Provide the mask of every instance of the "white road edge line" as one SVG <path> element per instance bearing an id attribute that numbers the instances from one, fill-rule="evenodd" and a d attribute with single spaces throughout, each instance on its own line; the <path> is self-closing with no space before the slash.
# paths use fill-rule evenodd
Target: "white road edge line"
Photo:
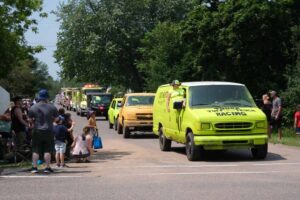
<path id="1" fill-rule="evenodd" d="M 194 165 L 196 166 L 190 165 L 154 165 L 152 166 L 129 166 L 119 167 L 115 167 L 113 168 L 118 169 L 135 168 L 195 168 L 212 167 L 237 167 L 241 165 Z"/>
<path id="2" fill-rule="evenodd" d="M 243 171 L 245 172 L 239 171 L 241 172 L 189 172 L 171 173 L 158 173 L 140 174 L 137 175 L 141 176 L 151 176 L 168 175 L 218 175 L 216 174 L 220 175 L 241 174 L 268 174 L 275 173 L 279 173 L 282 171 Z"/>
<path id="3" fill-rule="evenodd" d="M 82 176 L 49 176 L 45 175 L 37 176 L 29 176 L 31 175 L 25 176 L 25 175 L 23 176 L 19 175 L 21 176 L 16 175 L 14 176 L 6 175 L 2 175 L 4 176 L 0 176 L 0 178 L 82 178 Z"/>
<path id="4" fill-rule="evenodd" d="M 282 165 L 300 165 L 300 163 L 258 163 L 256 164 L 251 164 L 254 166 L 271 166 L 274 165 L 272 166 L 279 165 L 277 166 Z"/>

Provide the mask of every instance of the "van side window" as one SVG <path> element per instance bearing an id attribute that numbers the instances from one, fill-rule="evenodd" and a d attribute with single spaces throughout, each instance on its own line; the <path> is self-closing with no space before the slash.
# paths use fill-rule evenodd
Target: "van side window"
<path id="1" fill-rule="evenodd" d="M 111 107 L 112 108 L 116 107 L 115 106 L 115 101 L 113 101 Z"/>

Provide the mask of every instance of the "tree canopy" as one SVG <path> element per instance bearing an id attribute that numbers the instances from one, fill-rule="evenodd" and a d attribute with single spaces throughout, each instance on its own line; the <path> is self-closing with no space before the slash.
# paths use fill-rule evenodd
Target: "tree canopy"
<path id="1" fill-rule="evenodd" d="M 42 0 L 28 0 L 24 1 L 14 0 L 1 0 L 0 3 L 0 78 L 3 78 L 10 71 L 20 63 L 18 62 L 24 59 L 29 55 L 41 50 L 41 47 L 32 47 L 26 44 L 24 37 L 25 32 L 30 29 L 35 32 L 37 31 L 37 21 L 31 17 L 33 12 L 37 12 L 45 18 L 46 14 L 42 12 Z"/>

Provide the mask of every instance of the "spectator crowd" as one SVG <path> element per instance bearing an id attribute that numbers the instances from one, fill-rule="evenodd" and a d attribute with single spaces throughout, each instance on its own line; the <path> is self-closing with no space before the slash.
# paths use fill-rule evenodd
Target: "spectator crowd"
<path id="1" fill-rule="evenodd" d="M 57 109 L 54 105 L 48 102 L 49 95 L 47 90 L 40 90 L 38 98 L 34 100 L 26 99 L 17 96 L 13 98 L 10 108 L 8 108 L 4 114 L 0 115 L 0 160 L 14 161 L 31 160 L 32 157 L 32 173 L 38 173 L 38 164 L 44 162 L 46 166 L 44 170 L 45 173 L 49 173 L 53 172 L 50 166 L 51 160 L 55 158 L 56 163 L 56 167 L 62 168 L 67 167 L 64 160 L 71 160 L 71 158 L 75 158 L 77 162 L 90 162 L 90 156 L 93 152 L 92 143 L 93 134 L 98 130 L 92 113 L 89 121 L 89 125 L 83 128 L 83 132 L 75 137 L 74 134 L 74 121 L 73 121 L 70 113 L 66 113 L 64 108 Z"/>

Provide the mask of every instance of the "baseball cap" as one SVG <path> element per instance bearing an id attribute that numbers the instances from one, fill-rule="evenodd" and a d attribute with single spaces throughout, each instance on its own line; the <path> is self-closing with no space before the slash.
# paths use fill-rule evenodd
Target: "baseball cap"
<path id="1" fill-rule="evenodd" d="M 65 119 L 62 115 L 58 115 L 60 116 L 58 117 L 60 121 L 64 121 Z"/>
<path id="2" fill-rule="evenodd" d="M 42 89 L 39 91 L 39 95 L 38 99 L 41 100 L 45 100 L 49 98 L 49 95 L 47 90 L 46 89 Z"/>
<path id="3" fill-rule="evenodd" d="M 178 81 L 180 80 L 173 80 L 171 84 L 172 86 L 175 85 L 180 85 L 182 84 Z"/>
<path id="4" fill-rule="evenodd" d="M 93 110 L 90 110 L 88 113 L 89 117 L 90 116 L 95 113 Z"/>

